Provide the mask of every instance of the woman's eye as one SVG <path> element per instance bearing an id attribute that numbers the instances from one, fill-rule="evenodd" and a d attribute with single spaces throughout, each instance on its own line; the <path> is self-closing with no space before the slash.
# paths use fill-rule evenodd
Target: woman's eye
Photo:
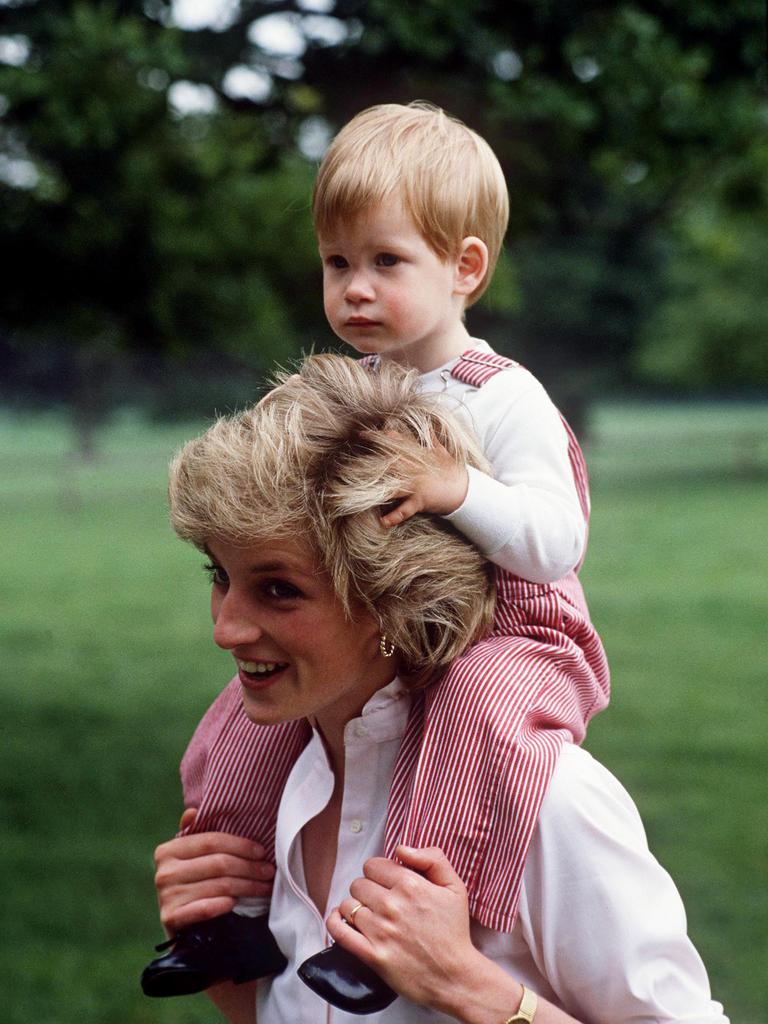
<path id="1" fill-rule="evenodd" d="M 376 261 L 379 266 L 390 267 L 394 266 L 399 262 L 399 258 L 395 255 L 391 253 L 381 253 L 376 256 Z"/>
<path id="2" fill-rule="evenodd" d="M 219 566 L 213 563 L 206 563 L 203 568 L 209 578 L 209 580 L 212 585 L 225 585 L 228 581 L 228 577 L 225 571 Z"/>
<path id="3" fill-rule="evenodd" d="M 264 591 L 269 598 L 277 600 L 292 600 L 302 596 L 301 591 L 290 583 L 282 580 L 269 580 L 264 585 Z"/>

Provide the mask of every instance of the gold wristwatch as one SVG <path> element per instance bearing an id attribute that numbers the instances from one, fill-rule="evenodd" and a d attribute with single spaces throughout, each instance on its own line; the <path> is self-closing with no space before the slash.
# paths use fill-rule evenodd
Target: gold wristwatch
<path id="1" fill-rule="evenodd" d="M 538 999 L 536 993 L 530 990 L 523 984 L 523 990 L 522 999 L 518 1011 L 505 1022 L 505 1024 L 519 1024 L 519 1022 L 524 1022 L 524 1024 L 533 1024 L 538 1004 Z"/>

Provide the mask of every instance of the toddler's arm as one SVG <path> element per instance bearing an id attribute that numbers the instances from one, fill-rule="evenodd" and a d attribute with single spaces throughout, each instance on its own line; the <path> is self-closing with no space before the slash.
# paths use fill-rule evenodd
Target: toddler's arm
<path id="1" fill-rule="evenodd" d="M 482 389 L 469 409 L 480 442 L 492 468 L 492 477 L 470 468 L 468 493 L 463 504 L 447 518 L 493 562 L 523 578 L 541 584 L 561 579 L 580 562 L 585 548 L 587 523 L 577 492 L 568 452 L 568 436 L 560 415 L 541 384 L 525 370 L 518 368 L 497 374 Z"/>
<path id="2" fill-rule="evenodd" d="M 381 520 L 390 527 L 421 510 L 443 515 L 496 564 L 525 579 L 539 583 L 554 582 L 564 576 L 580 562 L 586 541 L 586 520 L 581 507 L 568 454 L 568 437 L 559 413 L 540 384 L 525 370 L 500 373 L 486 384 L 470 409 L 474 429 L 492 468 L 492 476 L 472 467 L 458 466 L 443 449 L 435 448 L 432 473 L 415 476 L 405 500 Z M 512 388 L 509 373 L 525 374 L 523 389 Z"/>

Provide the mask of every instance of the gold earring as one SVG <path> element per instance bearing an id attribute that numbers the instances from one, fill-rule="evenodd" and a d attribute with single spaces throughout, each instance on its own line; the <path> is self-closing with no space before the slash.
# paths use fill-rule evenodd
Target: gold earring
<path id="1" fill-rule="evenodd" d="M 382 633 L 380 637 L 379 649 L 382 656 L 388 658 L 394 654 L 395 648 L 394 642 L 388 639 L 385 633 Z"/>

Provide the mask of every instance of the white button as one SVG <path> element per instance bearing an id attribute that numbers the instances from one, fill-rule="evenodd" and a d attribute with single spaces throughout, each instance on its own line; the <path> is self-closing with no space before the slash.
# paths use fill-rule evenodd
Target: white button
<path id="1" fill-rule="evenodd" d="M 368 729 L 362 722 L 358 721 L 355 726 L 355 735 L 360 738 L 364 738 L 368 736 Z"/>
<path id="2" fill-rule="evenodd" d="M 354 819 L 350 824 L 350 831 L 356 834 L 362 831 L 363 827 L 362 822 L 358 819 Z"/>

